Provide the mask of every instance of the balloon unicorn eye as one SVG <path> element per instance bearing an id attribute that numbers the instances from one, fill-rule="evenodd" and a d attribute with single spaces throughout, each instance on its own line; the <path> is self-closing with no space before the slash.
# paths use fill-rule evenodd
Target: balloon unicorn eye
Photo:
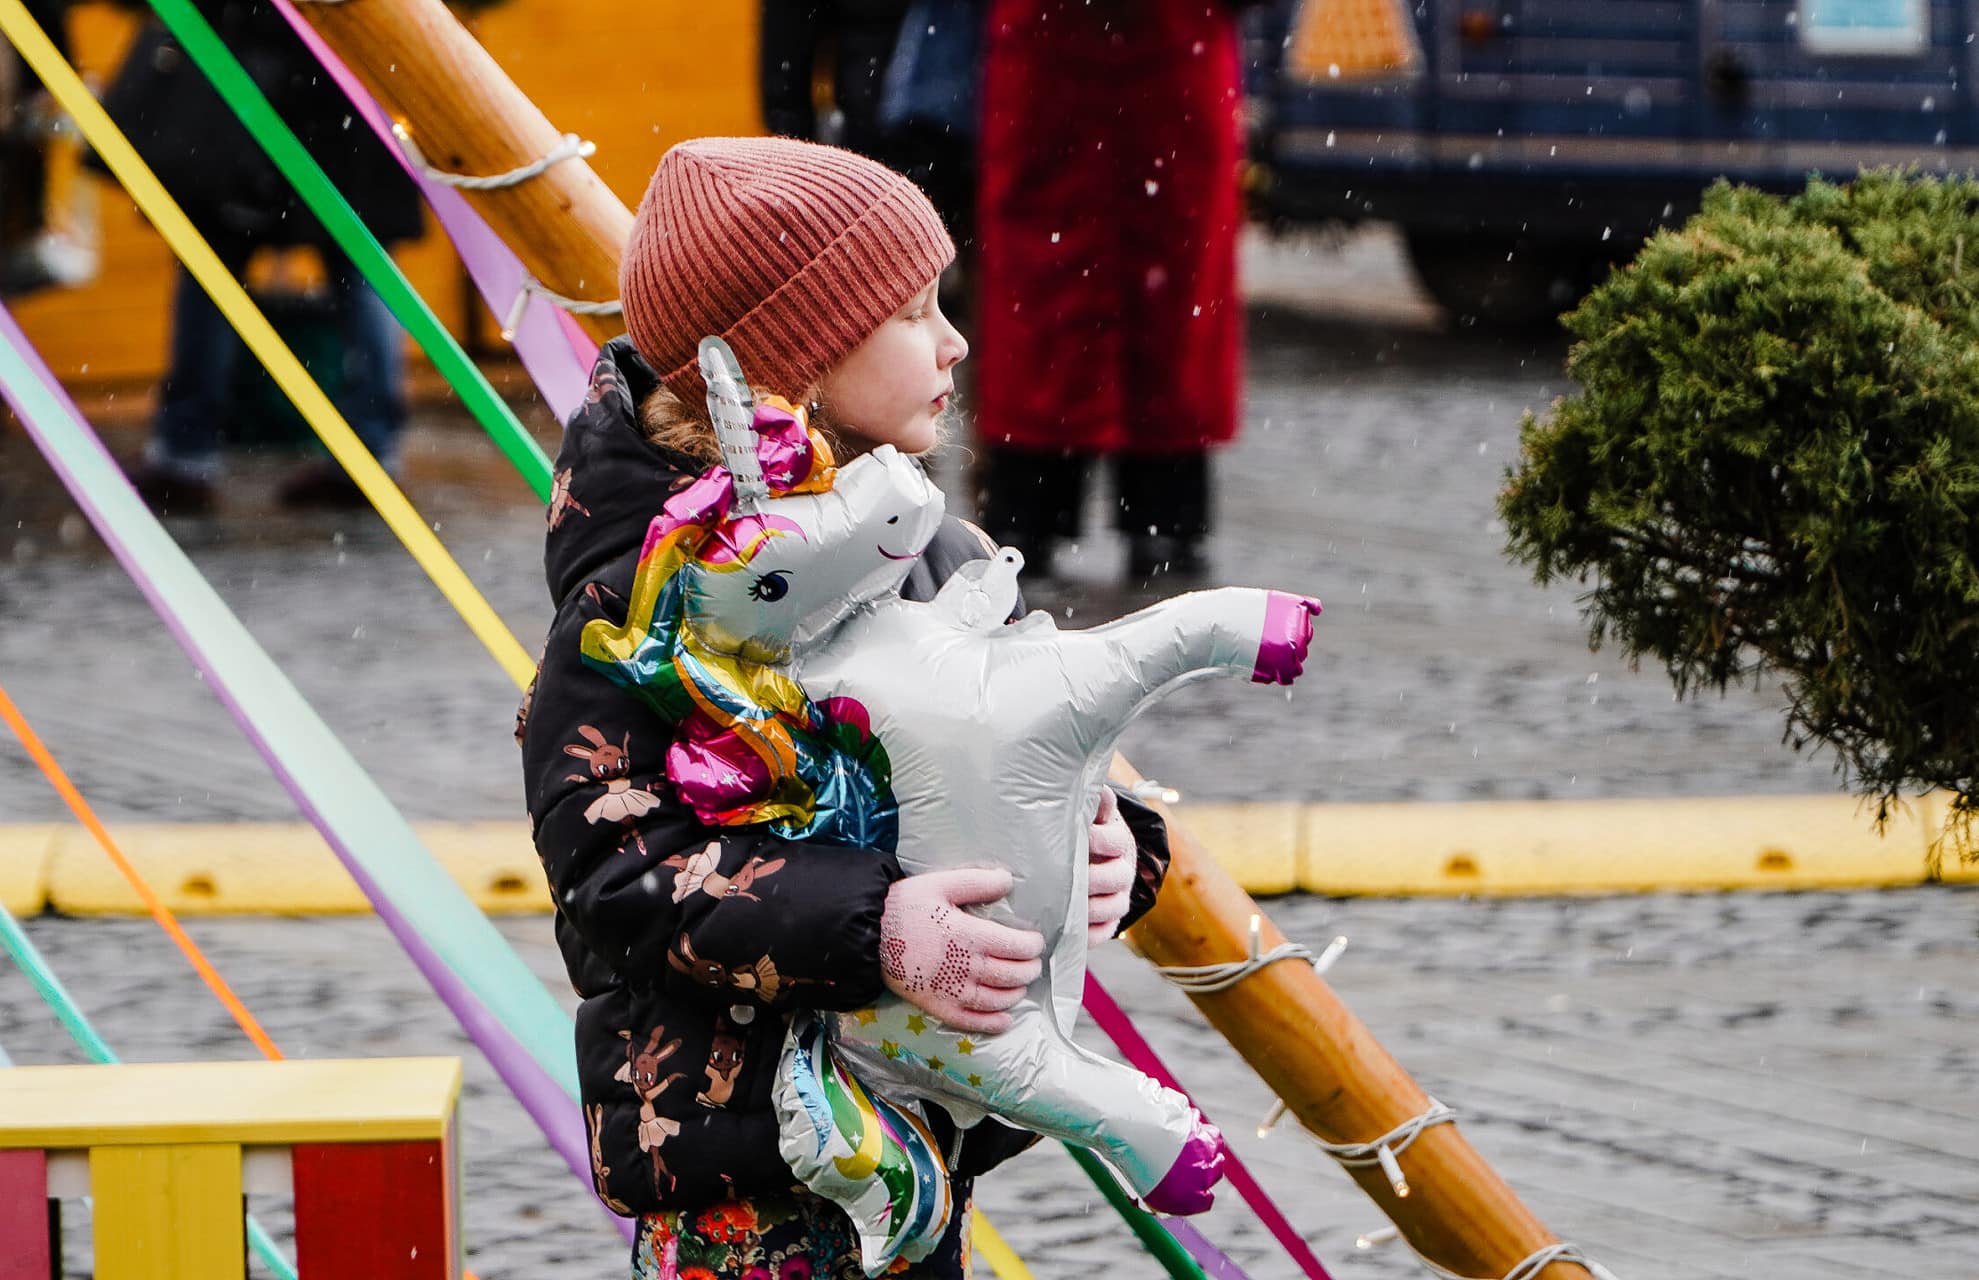
<path id="1" fill-rule="evenodd" d="M 790 589 L 786 571 L 772 571 L 757 578 L 750 588 L 750 594 L 753 599 L 765 602 L 776 602 L 785 597 Z"/>

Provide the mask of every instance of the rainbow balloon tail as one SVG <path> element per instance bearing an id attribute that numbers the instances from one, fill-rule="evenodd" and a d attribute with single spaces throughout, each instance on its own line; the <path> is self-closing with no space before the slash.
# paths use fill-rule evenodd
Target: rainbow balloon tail
<path id="1" fill-rule="evenodd" d="M 914 1263 L 928 1257 L 944 1234 L 953 1212 L 950 1182 L 939 1147 L 919 1112 L 870 1093 L 846 1067 L 833 1046 L 827 1021 L 807 1011 L 793 1017 L 778 1068 L 774 1094 L 779 1116 L 780 1150 L 795 1175 L 816 1193 L 841 1206 L 856 1225 L 865 1273 L 876 1276 L 901 1256 Z"/>

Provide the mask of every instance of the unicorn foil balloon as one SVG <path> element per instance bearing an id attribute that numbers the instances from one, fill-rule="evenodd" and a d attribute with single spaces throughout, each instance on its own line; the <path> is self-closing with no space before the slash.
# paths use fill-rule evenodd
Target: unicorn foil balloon
<path id="1" fill-rule="evenodd" d="M 908 875 L 956 866 L 1006 865 L 1016 878 L 1012 893 L 982 914 L 1045 935 L 1048 961 L 1001 1035 L 959 1033 L 893 995 L 852 1013 L 797 1013 L 776 1076 L 782 1152 L 797 1176 L 852 1216 L 869 1275 L 932 1251 L 951 1213 L 945 1169 L 917 1107 L 932 1099 L 964 1127 L 987 1115 L 1094 1150 L 1158 1211 L 1199 1210 L 1221 1169 L 1220 1140 L 1180 1094 L 1072 1042 L 1086 965 L 1086 840 L 1115 739 L 1148 701 L 1188 680 L 1224 674 L 1289 685 L 1302 669 L 1318 601 L 1269 590 L 1226 588 L 1178 596 L 1101 627 L 1062 632 L 1041 612 L 1009 625 L 1022 559 L 1013 549 L 963 567 L 929 603 L 903 601 L 897 589 L 941 522 L 944 499 L 912 460 L 884 446 L 840 468 L 788 403 L 753 404 L 726 344 L 704 340 L 701 367 L 726 463 L 671 500 L 651 526 L 625 627 L 594 622 L 583 638 L 586 659 L 681 725 L 667 771 L 683 797 L 711 824 L 767 823 L 776 834 L 893 852 Z"/>

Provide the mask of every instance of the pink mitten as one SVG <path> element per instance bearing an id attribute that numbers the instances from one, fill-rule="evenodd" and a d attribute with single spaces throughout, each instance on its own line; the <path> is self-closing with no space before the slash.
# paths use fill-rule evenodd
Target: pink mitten
<path id="1" fill-rule="evenodd" d="M 1267 595 L 1266 618 L 1252 677 L 1253 683 L 1290 685 L 1301 674 L 1312 636 L 1312 617 L 1322 612 L 1320 600 L 1271 590 Z"/>
<path id="2" fill-rule="evenodd" d="M 1088 946 L 1097 946 L 1113 937 L 1130 906 L 1131 892 L 1137 869 L 1137 850 L 1132 833 L 1119 811 L 1116 797 L 1111 788 L 1102 786 L 1098 810 L 1089 834 Z"/>
<path id="3" fill-rule="evenodd" d="M 1001 1033 L 1012 1024 L 1007 1013 L 1042 970 L 1043 938 L 1039 933 L 998 924 L 961 910 L 964 905 L 994 902 L 1006 896 L 1015 882 L 1005 869 L 953 869 L 923 873 L 896 881 L 888 893 L 881 922 L 881 945 L 884 980 L 888 990 L 953 1028 L 985 1034 Z"/>

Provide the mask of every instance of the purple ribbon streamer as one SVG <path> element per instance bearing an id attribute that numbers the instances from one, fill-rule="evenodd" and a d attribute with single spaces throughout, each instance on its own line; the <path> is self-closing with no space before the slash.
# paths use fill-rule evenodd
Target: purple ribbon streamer
<path id="1" fill-rule="evenodd" d="M 1184 1219 L 1169 1217 L 1162 1219 L 1163 1225 L 1203 1268 L 1208 1280 L 1248 1280 L 1246 1273 L 1231 1259 L 1214 1245 L 1191 1223 Z"/>
<path id="2" fill-rule="evenodd" d="M 178 642 L 205 677 L 206 682 L 304 814 L 332 848 L 393 935 L 569 1167 L 589 1186 L 592 1178 L 587 1133 L 567 1094 L 527 1053 L 432 949 L 369 877 L 327 818 L 310 802 L 306 791 L 265 737 L 223 673 L 178 618 L 172 604 L 145 575 L 141 560 L 68 462 L 31 406 L 9 386 L 0 389 L 61 481 Z M 78 434 L 125 488 L 131 505 L 141 504 L 110 454 L 8 310 L 0 305 L 0 333 L 70 419 Z M 613 1216 L 629 1243 L 634 1233 L 631 1221 Z M 170 538 L 158 527 L 157 537 L 168 546 Z"/>
<path id="3" fill-rule="evenodd" d="M 301 17 L 290 0 L 275 0 L 276 7 L 422 192 L 493 314 L 501 320 L 523 289 L 526 272 L 517 257 L 456 190 L 433 181 L 415 169 L 394 134 L 385 111 L 309 23 Z M 582 332 L 561 309 L 532 296 L 515 330 L 512 344 L 542 397 L 562 424 L 583 401 L 596 348 Z"/>

